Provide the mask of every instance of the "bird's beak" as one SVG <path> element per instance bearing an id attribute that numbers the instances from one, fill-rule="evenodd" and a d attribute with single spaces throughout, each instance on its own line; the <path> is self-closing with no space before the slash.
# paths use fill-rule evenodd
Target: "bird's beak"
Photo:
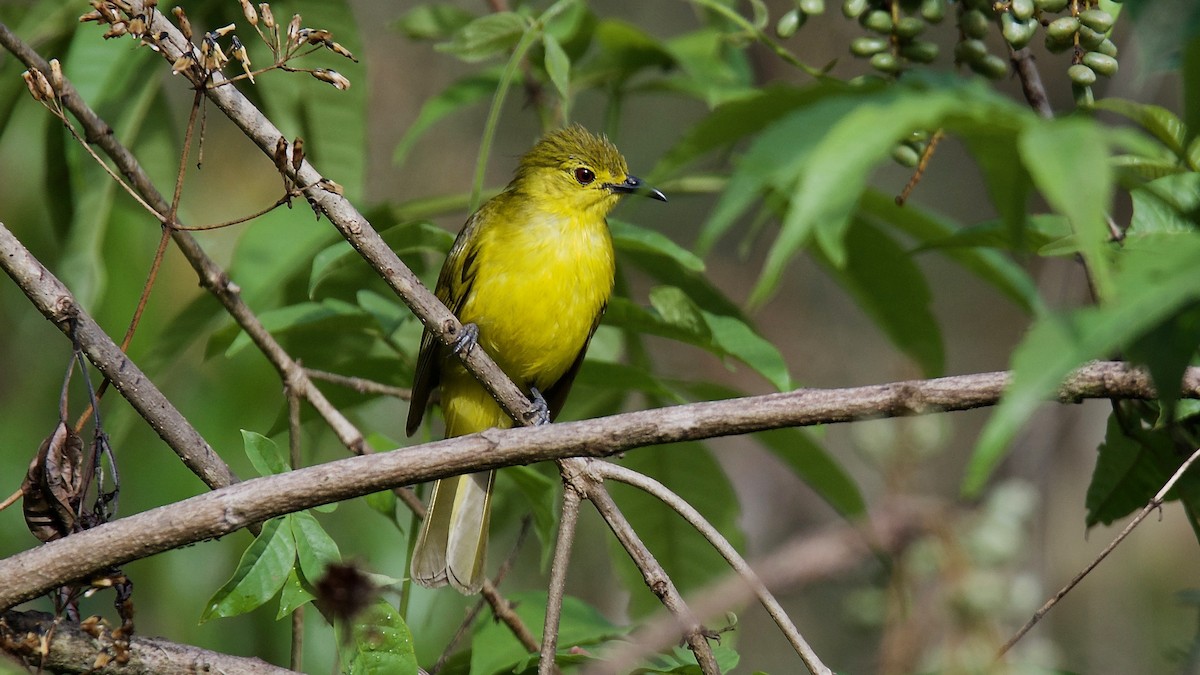
<path id="1" fill-rule="evenodd" d="M 616 193 L 629 194 L 641 193 L 651 198 L 664 202 L 668 201 L 665 195 L 657 189 L 646 187 L 640 179 L 632 175 L 627 175 L 626 181 L 619 183 L 608 183 L 604 186 L 611 191 Z"/>

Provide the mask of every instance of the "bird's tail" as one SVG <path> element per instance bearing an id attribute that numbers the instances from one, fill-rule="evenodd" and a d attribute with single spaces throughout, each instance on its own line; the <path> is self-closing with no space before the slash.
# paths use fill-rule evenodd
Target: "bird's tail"
<path id="1" fill-rule="evenodd" d="M 463 594 L 478 593 L 485 579 L 485 562 L 492 491 L 495 477 L 494 470 L 439 480 L 434 485 L 429 508 L 419 533 L 411 564 L 411 574 L 414 581 L 426 587 L 438 587 L 448 583 Z"/>

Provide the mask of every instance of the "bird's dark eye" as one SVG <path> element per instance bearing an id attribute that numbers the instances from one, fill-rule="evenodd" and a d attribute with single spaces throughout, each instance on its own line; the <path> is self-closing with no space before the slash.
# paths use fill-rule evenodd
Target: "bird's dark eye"
<path id="1" fill-rule="evenodd" d="M 596 177 L 593 171 L 585 167 L 580 167 L 575 169 L 573 174 L 575 179 L 580 185 L 584 186 L 588 185 L 594 181 Z"/>

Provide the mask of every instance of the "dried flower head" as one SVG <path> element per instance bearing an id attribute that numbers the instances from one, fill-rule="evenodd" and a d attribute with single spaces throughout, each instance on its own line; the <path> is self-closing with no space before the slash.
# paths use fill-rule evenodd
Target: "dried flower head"
<path id="1" fill-rule="evenodd" d="M 312 76 L 320 80 L 328 83 L 340 90 L 346 90 L 350 88 L 351 84 L 349 80 L 335 70 L 321 68 L 317 68 L 310 71 Z"/>

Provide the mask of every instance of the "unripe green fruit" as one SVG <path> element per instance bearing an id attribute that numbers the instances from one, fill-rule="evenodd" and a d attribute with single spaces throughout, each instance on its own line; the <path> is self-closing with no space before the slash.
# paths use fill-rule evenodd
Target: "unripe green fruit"
<path id="1" fill-rule="evenodd" d="M 1035 8 L 1033 0 L 1011 0 L 1010 7 L 1011 13 L 1018 19 L 1025 22 L 1033 16 Z"/>
<path id="2" fill-rule="evenodd" d="M 1110 77 L 1118 72 L 1118 63 L 1116 59 L 1098 52 L 1089 52 L 1082 57 L 1083 64 L 1089 67 L 1099 75 L 1106 77 Z"/>
<path id="3" fill-rule="evenodd" d="M 1077 107 L 1086 109 L 1094 107 L 1094 96 L 1091 87 L 1089 86 L 1072 83 L 1072 90 L 1075 102 Z"/>
<path id="4" fill-rule="evenodd" d="M 861 57 L 869 57 L 881 52 L 886 51 L 890 46 L 889 41 L 885 38 L 866 36 L 862 36 L 853 40 L 850 45 L 850 51 L 855 55 Z"/>
<path id="5" fill-rule="evenodd" d="M 960 26 L 963 32 L 967 37 L 979 39 L 986 36 L 990 26 L 988 18 L 982 11 L 976 10 L 970 10 L 962 14 L 960 21 Z"/>
<path id="6" fill-rule="evenodd" d="M 914 41 L 911 43 L 903 46 L 900 50 L 901 56 L 915 62 L 926 64 L 931 63 L 936 60 L 939 53 L 939 48 L 935 43 L 924 41 Z"/>
<path id="7" fill-rule="evenodd" d="M 893 54 L 889 52 L 880 52 L 871 57 L 870 61 L 870 65 L 878 71 L 891 74 L 902 70 L 902 65 L 900 60 Z"/>
<path id="8" fill-rule="evenodd" d="M 1118 49 L 1114 42 L 1110 39 L 1106 38 L 1096 49 L 1095 51 L 1115 58 L 1118 54 Z"/>
<path id="9" fill-rule="evenodd" d="M 1018 20 L 1011 14 L 1005 13 L 1001 18 L 1002 34 L 1005 40 L 1011 44 L 1014 48 L 1019 49 L 1028 44 L 1031 40 L 1035 31 L 1033 24 L 1024 22 Z"/>
<path id="10" fill-rule="evenodd" d="M 1061 11 L 1066 8 L 1069 0 L 1033 0 L 1038 9 L 1044 12 L 1049 12 L 1053 13 Z"/>
<path id="11" fill-rule="evenodd" d="M 1086 65 L 1080 64 L 1074 64 L 1068 70 L 1068 75 L 1075 85 L 1088 86 L 1094 84 L 1097 78 L 1095 71 Z"/>
<path id="12" fill-rule="evenodd" d="M 897 163 L 910 168 L 914 167 L 920 162 L 920 154 L 913 148 L 908 145 L 902 143 L 894 146 L 891 153 L 892 157 Z"/>
<path id="13" fill-rule="evenodd" d="M 1104 33 L 1096 31 L 1084 25 L 1079 28 L 1078 34 L 1080 44 L 1084 49 L 1093 50 L 1097 49 L 1102 42 L 1106 39 Z"/>
<path id="14" fill-rule="evenodd" d="M 893 27 L 893 23 L 889 12 L 881 10 L 874 10 L 867 13 L 860 18 L 860 21 L 865 28 L 871 31 L 882 34 L 890 34 Z"/>
<path id="15" fill-rule="evenodd" d="M 778 36 L 785 39 L 793 36 L 804 21 L 804 16 L 798 9 L 792 9 L 784 14 L 778 21 L 775 29 Z"/>
<path id="16" fill-rule="evenodd" d="M 910 39 L 915 37 L 921 33 L 926 27 L 925 22 L 916 17 L 902 17 L 896 22 L 893 32 L 902 39 Z"/>
<path id="17" fill-rule="evenodd" d="M 1100 9 L 1089 9 L 1079 14 L 1079 20 L 1086 26 L 1101 33 L 1106 33 L 1113 28 L 1114 20 L 1112 15 L 1105 11 Z"/>
<path id="18" fill-rule="evenodd" d="M 966 63 L 973 63 L 983 58 L 989 54 L 986 46 L 981 40 L 975 39 L 968 39 L 958 43 L 955 48 L 955 56 L 958 61 Z"/>
<path id="19" fill-rule="evenodd" d="M 946 4 L 945 0 L 923 0 L 920 9 L 921 16 L 927 21 L 931 23 L 940 23 L 943 19 L 945 15 L 945 8 Z"/>
<path id="20" fill-rule="evenodd" d="M 1080 23 L 1077 18 L 1068 16 L 1057 19 L 1051 22 L 1046 28 L 1047 36 L 1059 42 L 1067 40 L 1071 40 L 1080 27 Z"/>
<path id="21" fill-rule="evenodd" d="M 864 13 L 869 5 L 869 0 L 844 0 L 842 7 L 843 14 L 846 18 L 851 19 L 857 18 Z"/>
<path id="22" fill-rule="evenodd" d="M 1052 35 L 1047 34 L 1044 41 L 1045 48 L 1052 53 L 1061 53 L 1073 47 L 1073 41 L 1069 40 L 1055 40 Z"/>
<path id="23" fill-rule="evenodd" d="M 992 54 L 988 54 L 979 60 L 968 63 L 972 70 L 990 79 L 1000 79 L 1008 75 L 1008 62 L 1004 59 Z"/>

